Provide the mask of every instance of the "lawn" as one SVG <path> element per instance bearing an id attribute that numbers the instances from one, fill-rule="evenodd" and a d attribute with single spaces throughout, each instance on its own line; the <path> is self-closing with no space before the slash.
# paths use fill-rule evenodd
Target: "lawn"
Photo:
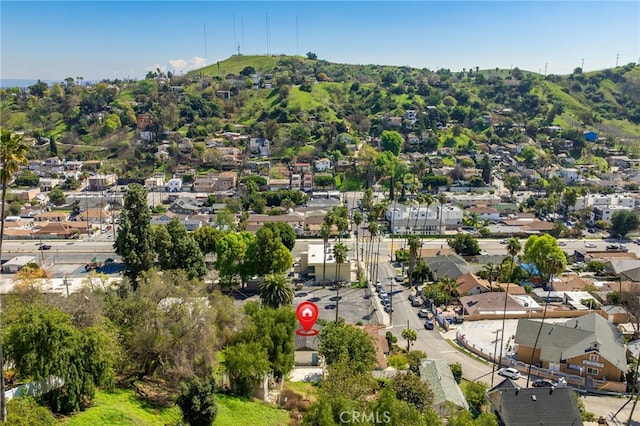
<path id="1" fill-rule="evenodd" d="M 101 391 L 97 392 L 93 402 L 93 407 L 70 417 L 64 418 L 57 422 L 58 425 L 74 426 L 93 425 L 155 425 L 162 426 L 168 424 L 176 424 L 181 418 L 181 413 L 178 407 L 166 408 L 159 408 L 151 406 L 137 396 L 133 390 L 125 389 L 117 389 L 112 392 Z"/>
<path id="2" fill-rule="evenodd" d="M 87 410 L 59 420 L 56 424 L 63 426 L 106 425 L 124 425 L 153 426 L 176 425 L 181 421 L 181 410 L 177 407 L 165 408 L 152 406 L 137 396 L 133 390 L 125 389 L 117 389 L 113 392 L 100 391 L 96 393 L 92 407 Z M 218 414 L 215 422 L 215 426 L 255 425 L 274 426 L 285 425 L 289 424 L 289 412 L 264 403 L 226 395 L 218 394 L 216 398 L 218 405 Z"/>
<path id="3" fill-rule="evenodd" d="M 218 406 L 218 414 L 214 424 L 217 426 L 255 425 L 272 426 L 287 425 L 289 422 L 289 412 L 285 410 L 276 408 L 265 403 L 255 402 L 245 399 L 218 394 L 217 396 Z"/>

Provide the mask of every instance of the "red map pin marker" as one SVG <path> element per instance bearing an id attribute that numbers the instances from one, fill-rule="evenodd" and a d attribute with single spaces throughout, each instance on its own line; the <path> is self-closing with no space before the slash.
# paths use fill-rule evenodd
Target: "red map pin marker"
<path id="1" fill-rule="evenodd" d="M 296 333 L 303 336 L 315 335 L 318 333 L 317 330 L 311 330 L 316 321 L 318 317 L 319 313 L 317 306 L 311 302 L 305 301 L 298 306 L 296 310 L 297 317 L 299 322 L 304 330 L 297 330 Z"/>

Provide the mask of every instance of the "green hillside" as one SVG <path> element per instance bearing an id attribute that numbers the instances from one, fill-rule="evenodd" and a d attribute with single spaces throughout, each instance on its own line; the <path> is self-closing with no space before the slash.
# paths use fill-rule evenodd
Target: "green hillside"
<path id="1" fill-rule="evenodd" d="M 410 133 L 430 135 L 429 142 L 416 148 L 426 152 L 446 145 L 459 149 L 479 143 L 516 143 L 524 136 L 517 129 L 526 129 L 526 136 L 544 141 L 550 137 L 543 130 L 550 125 L 561 126 L 567 139 L 588 130 L 596 131 L 600 137 L 632 154 L 640 150 L 640 67 L 633 64 L 596 72 L 583 73 L 577 70 L 572 75 L 542 75 L 517 69 L 468 69 L 457 72 L 393 66 L 340 64 L 297 56 L 237 55 L 180 77 L 150 72 L 145 81 L 105 81 L 90 87 L 81 87 L 68 80 L 55 85 L 37 84 L 22 92 L 18 89 L 2 89 L 0 100 L 0 124 L 36 139 L 53 138 L 61 154 L 71 159 L 97 160 L 102 171 L 113 171 L 133 177 L 146 174 L 156 165 L 153 148 L 163 140 L 158 136 L 149 146 L 139 147 L 138 116 L 148 115 L 152 131 L 173 143 L 186 136 L 197 142 L 203 142 L 221 132 L 240 129 L 247 134 L 272 138 L 275 156 L 310 158 L 333 151 L 347 156 L 346 140 L 356 141 L 377 136 L 389 126 L 382 120 L 386 117 L 398 117 L 397 130 L 406 136 Z M 201 146 L 197 152 L 185 153 L 177 161 L 188 162 L 205 154 Z M 401 120 L 406 110 L 416 110 L 417 121 L 412 124 Z M 45 158 L 53 152 L 45 141 L 34 155 Z M 445 126 L 458 123 L 464 131 L 464 141 Z M 220 93 L 229 93 L 229 99 L 221 100 Z M 171 170 L 176 164 L 161 164 Z"/>

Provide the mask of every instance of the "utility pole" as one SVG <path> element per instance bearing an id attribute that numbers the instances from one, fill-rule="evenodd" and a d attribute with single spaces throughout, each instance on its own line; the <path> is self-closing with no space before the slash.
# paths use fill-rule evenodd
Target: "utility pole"
<path id="1" fill-rule="evenodd" d="M 496 338 L 494 344 L 494 349 L 492 366 L 491 381 L 491 388 L 493 388 L 494 382 L 494 375 L 496 363 L 495 361 L 497 349 L 498 335 L 498 333 L 502 330 L 498 329 L 496 331 Z"/>
<path id="2" fill-rule="evenodd" d="M 616 54 L 616 62 L 615 66 L 616 68 L 618 67 L 619 55 L 620 54 Z"/>
<path id="3" fill-rule="evenodd" d="M 584 57 L 581 62 L 581 67 L 583 73 L 584 71 Z"/>
<path id="4" fill-rule="evenodd" d="M 545 77 L 547 74 L 547 67 L 548 63 L 545 63 L 544 74 Z"/>

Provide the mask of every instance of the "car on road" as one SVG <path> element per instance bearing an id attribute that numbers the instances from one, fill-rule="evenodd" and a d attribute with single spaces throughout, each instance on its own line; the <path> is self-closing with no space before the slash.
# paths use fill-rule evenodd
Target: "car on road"
<path id="1" fill-rule="evenodd" d="M 597 244 L 593 243 L 585 243 L 585 247 L 588 248 L 596 248 L 597 246 Z"/>
<path id="2" fill-rule="evenodd" d="M 51 245 L 43 244 L 39 246 L 38 250 L 49 250 L 51 249 Z"/>
<path id="3" fill-rule="evenodd" d="M 382 288 L 379 292 L 379 296 L 381 300 L 382 299 L 389 297 L 387 292 L 383 289 Z"/>
<path id="4" fill-rule="evenodd" d="M 417 297 L 411 301 L 411 305 L 414 307 L 417 307 L 422 306 L 423 302 L 422 302 L 421 298 Z"/>
<path id="5" fill-rule="evenodd" d="M 384 306 L 384 311 L 388 313 L 389 313 L 393 312 L 393 308 L 389 304 Z"/>
<path id="6" fill-rule="evenodd" d="M 534 381 L 533 380 L 532 386 L 535 387 L 555 387 L 557 386 L 557 382 L 547 379 L 538 379 Z"/>
<path id="7" fill-rule="evenodd" d="M 397 275 L 396 275 L 394 279 L 395 279 L 395 281 L 400 283 L 404 281 L 404 279 L 403 275 L 399 274 Z"/>
<path id="8" fill-rule="evenodd" d="M 418 311 L 418 317 L 421 318 L 428 318 L 429 314 L 429 311 L 427 309 L 423 308 Z"/>
<path id="9" fill-rule="evenodd" d="M 563 241 L 559 241 L 558 244 L 558 246 L 566 246 L 567 244 L 567 243 Z"/>
<path id="10" fill-rule="evenodd" d="M 434 328 L 434 322 L 431 320 L 426 320 L 424 324 L 425 329 L 429 330 L 433 330 Z"/>
<path id="11" fill-rule="evenodd" d="M 506 239 L 502 239 L 501 241 L 500 239 L 500 244 L 507 244 L 507 240 Z"/>
<path id="12" fill-rule="evenodd" d="M 387 295 L 385 295 L 385 296 L 381 298 L 383 305 L 390 305 L 391 301 L 389 296 Z"/>
<path id="13" fill-rule="evenodd" d="M 498 375 L 516 380 L 520 378 L 520 372 L 514 368 L 502 368 L 497 371 Z"/>

